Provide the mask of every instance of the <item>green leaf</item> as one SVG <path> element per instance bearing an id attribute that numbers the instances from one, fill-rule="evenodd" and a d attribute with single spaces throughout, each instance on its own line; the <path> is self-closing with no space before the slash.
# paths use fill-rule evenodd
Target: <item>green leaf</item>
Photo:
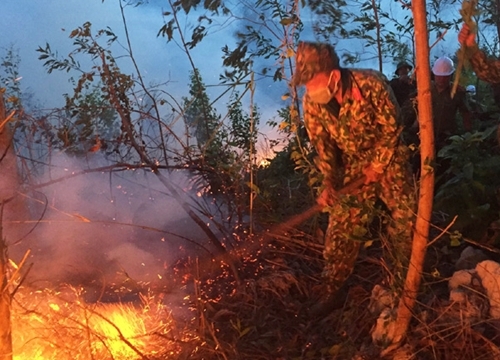
<path id="1" fill-rule="evenodd" d="M 470 163 L 465 164 L 462 170 L 466 179 L 468 180 L 472 180 L 474 175 L 474 164 Z"/>
<path id="2" fill-rule="evenodd" d="M 461 245 L 461 242 L 459 238 L 451 238 L 450 241 L 450 246 L 453 247 L 457 247 Z"/>
<path id="3" fill-rule="evenodd" d="M 455 247 L 457 247 L 461 245 L 462 234 L 458 231 L 453 231 L 450 235 L 450 246 Z"/>

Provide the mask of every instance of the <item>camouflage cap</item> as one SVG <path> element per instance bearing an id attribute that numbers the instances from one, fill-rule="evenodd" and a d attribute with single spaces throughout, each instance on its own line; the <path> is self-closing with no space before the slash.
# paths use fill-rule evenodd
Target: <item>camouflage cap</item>
<path id="1" fill-rule="evenodd" d="M 329 71 L 340 68 L 339 63 L 339 59 L 332 45 L 323 43 L 317 43 L 301 41 L 298 45 L 296 53 L 296 62 L 295 73 L 292 80 L 292 86 L 298 86 L 307 83 L 316 73 Z"/>
<path id="2" fill-rule="evenodd" d="M 404 67 L 408 68 L 408 71 L 410 71 L 414 68 L 408 62 L 404 61 L 400 61 L 397 65 L 395 72 L 396 75 L 398 75 L 398 70 Z"/>

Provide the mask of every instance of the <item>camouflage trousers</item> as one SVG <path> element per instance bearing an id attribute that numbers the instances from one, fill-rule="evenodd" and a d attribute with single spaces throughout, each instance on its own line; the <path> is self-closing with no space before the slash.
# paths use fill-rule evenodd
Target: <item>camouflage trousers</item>
<path id="1" fill-rule="evenodd" d="M 335 293 L 352 273 L 360 248 L 363 243 L 372 239 L 369 228 L 375 217 L 381 212 L 376 209 L 376 201 L 381 200 L 387 207 L 389 216 L 386 226 L 389 252 L 393 258 L 391 262 L 398 268 L 405 265 L 410 254 L 415 214 L 415 199 L 409 167 L 407 161 L 393 162 L 386 169 L 380 182 L 365 185 L 354 194 L 346 195 L 341 197 L 335 201 L 334 205 L 328 208 L 329 216 L 329 222 L 325 237 L 324 256 L 326 263 L 323 275 L 328 283 L 329 292 Z M 361 169 L 354 166 L 346 176 L 345 184 L 361 174 Z"/>

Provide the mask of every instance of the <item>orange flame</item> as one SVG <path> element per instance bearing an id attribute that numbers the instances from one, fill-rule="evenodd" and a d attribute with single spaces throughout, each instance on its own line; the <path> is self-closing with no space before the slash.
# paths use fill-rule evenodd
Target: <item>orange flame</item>
<path id="1" fill-rule="evenodd" d="M 172 355 L 180 351 L 175 332 L 176 325 L 169 310 L 165 306 L 151 298 L 144 298 L 141 304 L 120 303 L 100 304 L 86 304 L 81 300 L 80 292 L 74 289 L 64 294 L 46 289 L 42 291 L 29 292 L 25 289 L 16 294 L 12 306 L 12 331 L 14 360 L 43 360 L 142 359 L 163 354 Z"/>

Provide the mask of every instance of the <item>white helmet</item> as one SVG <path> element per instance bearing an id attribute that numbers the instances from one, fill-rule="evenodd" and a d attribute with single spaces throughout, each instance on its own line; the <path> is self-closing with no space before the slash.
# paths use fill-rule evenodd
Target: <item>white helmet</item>
<path id="1" fill-rule="evenodd" d="M 432 69 L 433 74 L 437 76 L 448 76 L 452 74 L 455 70 L 453 62 L 449 57 L 443 56 L 436 60 Z"/>
<path id="2" fill-rule="evenodd" d="M 476 91 L 476 87 L 473 85 L 468 85 L 466 88 L 466 92 L 475 95 Z"/>

